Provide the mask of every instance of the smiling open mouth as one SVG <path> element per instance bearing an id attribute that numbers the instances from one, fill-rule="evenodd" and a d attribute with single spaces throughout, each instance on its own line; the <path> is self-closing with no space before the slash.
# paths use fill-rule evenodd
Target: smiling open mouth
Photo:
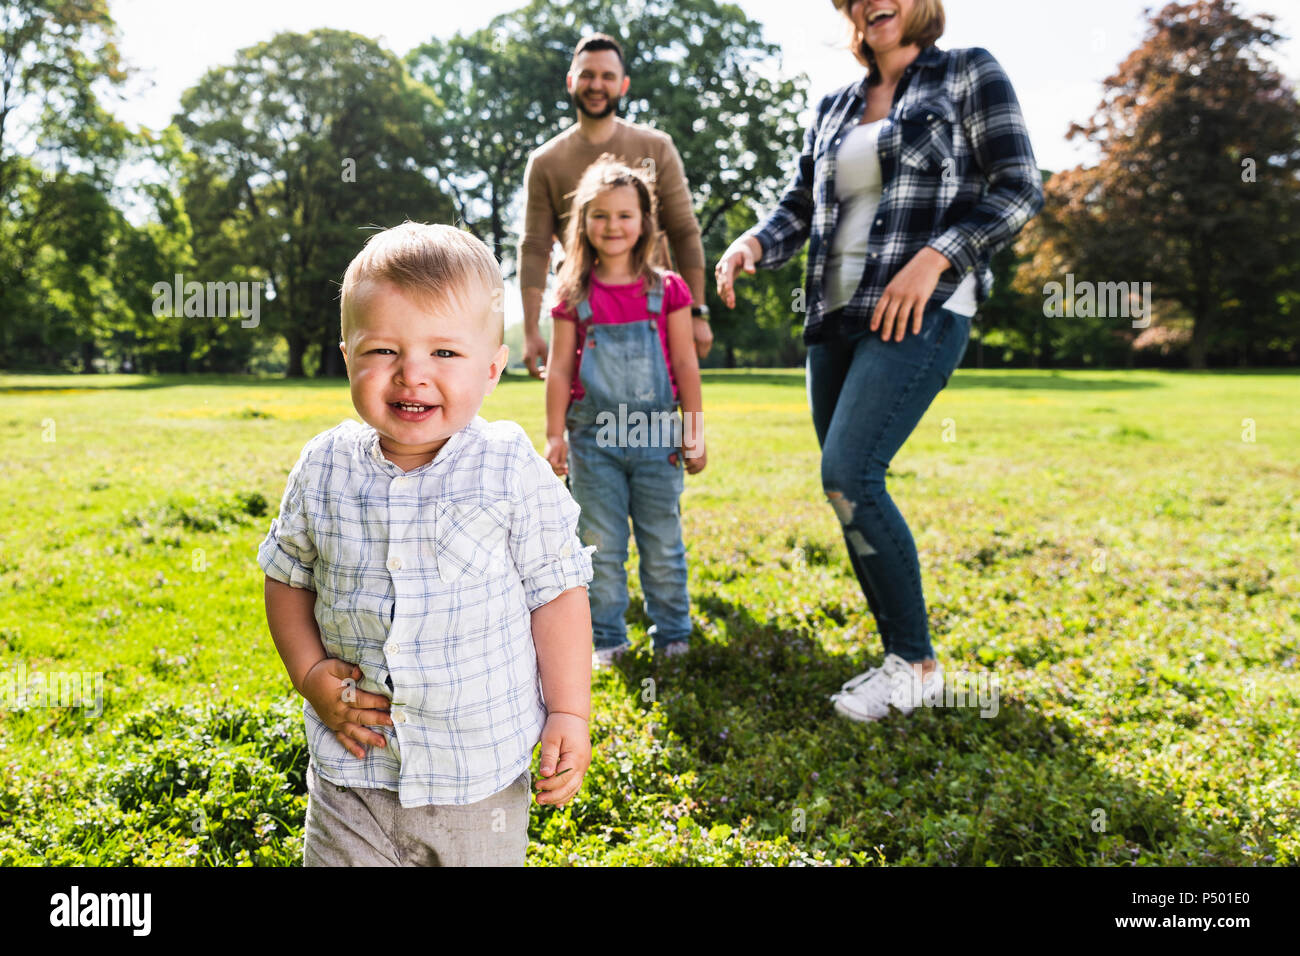
<path id="1" fill-rule="evenodd" d="M 431 406 L 422 404 L 405 402 L 394 402 L 389 404 L 399 418 L 406 421 L 421 421 L 433 413 L 440 406 Z"/>
<path id="2" fill-rule="evenodd" d="M 867 19 L 868 26 L 873 26 L 894 18 L 896 11 L 888 10 L 882 10 L 872 13 Z"/>

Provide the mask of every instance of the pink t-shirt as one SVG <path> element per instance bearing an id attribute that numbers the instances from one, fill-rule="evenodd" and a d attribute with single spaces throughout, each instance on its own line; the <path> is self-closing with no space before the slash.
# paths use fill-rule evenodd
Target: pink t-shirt
<path id="1" fill-rule="evenodd" d="M 645 320 L 647 316 L 647 292 L 643 289 L 641 280 L 632 283 L 608 284 L 601 282 L 593 275 L 591 279 L 590 303 L 592 311 L 591 324 L 617 324 Z M 672 312 L 690 305 L 693 297 L 682 276 L 667 270 L 663 274 L 664 282 L 664 303 L 663 318 L 657 325 L 674 397 L 678 397 L 677 385 L 672 371 L 666 317 Z M 582 349 L 579 341 L 570 396 L 571 403 L 584 398 L 585 392 L 579 380 L 578 370 Z M 551 315 L 556 320 L 577 321 L 576 312 L 562 303 L 552 308 Z"/>

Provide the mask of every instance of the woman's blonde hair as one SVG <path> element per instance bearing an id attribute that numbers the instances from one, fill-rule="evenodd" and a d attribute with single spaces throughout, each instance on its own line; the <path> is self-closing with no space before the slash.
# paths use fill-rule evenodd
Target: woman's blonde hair
<path id="1" fill-rule="evenodd" d="M 574 191 L 564 241 L 565 257 L 557 275 L 557 298 L 572 309 L 590 294 L 590 280 L 598 255 L 586 235 L 585 220 L 587 209 L 600 193 L 613 188 L 628 186 L 636 190 L 641 213 L 641 233 L 630 254 L 630 270 L 649 285 L 659 276 L 653 257 L 658 246 L 657 200 L 652 182 L 644 172 L 621 163 L 611 154 L 605 153 L 587 168 Z"/>
<path id="2" fill-rule="evenodd" d="M 915 45 L 922 49 L 934 44 L 945 30 L 945 14 L 941 0 L 916 0 L 913 7 L 903 26 L 901 45 Z M 865 36 L 849 16 L 853 0 L 848 0 L 840 8 L 849 22 L 850 49 L 854 56 L 868 71 L 868 84 L 874 85 L 880 81 L 880 74 L 872 51 L 866 42 Z"/>

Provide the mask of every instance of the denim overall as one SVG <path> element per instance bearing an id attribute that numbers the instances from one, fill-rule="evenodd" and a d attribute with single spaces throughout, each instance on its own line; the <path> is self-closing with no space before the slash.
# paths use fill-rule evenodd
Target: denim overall
<path id="1" fill-rule="evenodd" d="M 569 436 L 570 491 L 580 506 L 579 535 L 584 543 L 597 545 L 593 558 L 594 576 L 589 588 L 594 644 L 597 649 L 626 646 L 628 520 L 630 516 L 640 557 L 640 578 L 655 647 L 689 638 L 691 628 L 684 548 L 680 525 L 679 499 L 683 486 L 683 453 L 672 441 L 681 437 L 681 425 L 658 329 L 662 317 L 664 289 L 661 276 L 646 295 L 647 316 L 644 321 L 593 325 L 591 305 L 586 298 L 577 305 L 578 378 L 584 389 L 583 399 L 572 402 L 565 417 Z M 668 460 L 675 452 L 677 464 Z"/>

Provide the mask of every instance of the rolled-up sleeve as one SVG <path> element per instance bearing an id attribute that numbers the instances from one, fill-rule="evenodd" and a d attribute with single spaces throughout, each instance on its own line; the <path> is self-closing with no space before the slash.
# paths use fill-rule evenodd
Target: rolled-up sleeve
<path id="1" fill-rule="evenodd" d="M 546 461 L 537 453 L 521 430 L 522 447 L 517 456 L 514 501 L 510 535 L 510 548 L 525 591 L 526 602 L 530 612 L 551 601 L 568 589 L 588 586 L 593 574 L 591 556 L 595 546 L 583 547 L 577 535 L 577 525 L 580 508 Z"/>
<path id="2" fill-rule="evenodd" d="M 966 102 L 962 104 L 963 120 L 978 170 L 985 176 L 988 188 L 981 202 L 964 218 L 927 243 L 950 260 L 961 274 L 1009 244 L 1023 226 L 1041 210 L 1044 200 L 1042 181 L 1019 103 L 1007 75 L 996 59 L 984 48 L 972 48 L 968 67 L 973 77 Z"/>
<path id="3" fill-rule="evenodd" d="M 258 549 L 258 563 L 268 577 L 293 587 L 315 590 L 314 568 L 317 558 L 317 552 L 311 533 L 306 508 L 305 486 L 309 470 L 307 463 L 308 456 L 305 450 L 288 478 L 278 517 L 273 519 L 268 533 Z"/>

